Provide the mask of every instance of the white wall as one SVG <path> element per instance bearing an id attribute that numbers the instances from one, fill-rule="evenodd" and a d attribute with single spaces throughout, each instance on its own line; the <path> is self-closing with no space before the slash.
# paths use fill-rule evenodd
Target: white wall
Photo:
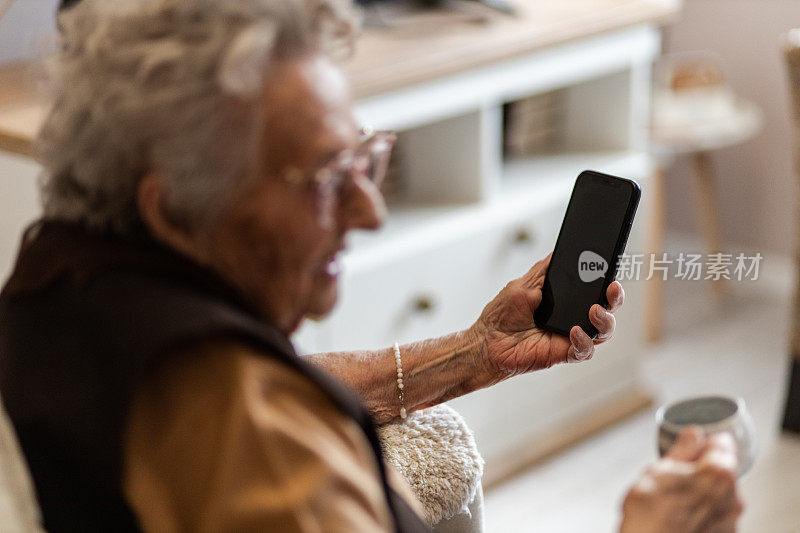
<path id="1" fill-rule="evenodd" d="M 29 159 L 16 156 L 0 151 L 0 284 L 6 279 L 16 253 L 21 231 L 39 212 L 38 198 L 36 192 L 36 179 L 40 168 Z M 0 21 L 0 63 L 17 61 L 34 57 L 48 50 L 48 43 L 52 42 L 55 29 L 54 14 L 58 0 L 16 0 L 12 7 Z"/>
<path id="2" fill-rule="evenodd" d="M 0 62 L 7 62 L 38 55 L 41 51 L 49 48 L 49 43 L 52 43 L 55 30 L 55 13 L 58 0 L 15 0 L 10 9 L 0 21 Z"/>
<path id="3" fill-rule="evenodd" d="M 666 31 L 665 51 L 678 51 L 706 49 L 718 52 L 726 63 L 728 80 L 739 94 L 757 103 L 765 113 L 766 127 L 759 137 L 746 144 L 716 152 L 714 158 L 717 170 L 717 189 L 720 200 L 720 216 L 726 241 L 781 253 L 792 252 L 795 223 L 796 184 L 792 166 L 793 133 L 789 110 L 788 87 L 778 41 L 779 35 L 792 27 L 800 27 L 800 0 L 687 0 L 681 21 Z M 669 173 L 666 183 L 668 227 L 684 232 L 695 231 L 695 218 L 689 194 L 691 190 L 686 165 L 678 163 Z"/>

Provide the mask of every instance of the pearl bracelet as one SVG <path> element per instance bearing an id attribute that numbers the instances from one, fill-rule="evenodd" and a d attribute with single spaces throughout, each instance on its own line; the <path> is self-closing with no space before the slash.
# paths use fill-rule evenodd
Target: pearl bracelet
<path id="1" fill-rule="evenodd" d="M 397 372 L 397 384 L 399 393 L 398 397 L 400 401 L 400 418 L 404 420 L 407 418 L 407 413 L 405 405 L 404 390 L 403 373 L 401 355 L 399 345 L 396 341 L 394 345 L 394 353 Z"/>

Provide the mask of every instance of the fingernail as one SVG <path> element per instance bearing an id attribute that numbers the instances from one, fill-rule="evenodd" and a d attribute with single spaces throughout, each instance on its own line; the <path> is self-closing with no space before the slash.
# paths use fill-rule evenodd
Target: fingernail
<path id="1" fill-rule="evenodd" d="M 710 438 L 715 444 L 724 448 L 731 449 L 736 449 L 736 442 L 734 438 L 730 433 L 726 432 L 721 432 L 719 433 L 713 434 Z"/>
<path id="2" fill-rule="evenodd" d="M 696 425 L 692 425 L 684 429 L 679 436 L 684 438 L 686 442 L 691 443 L 692 447 L 698 448 L 705 444 L 706 436 L 704 432 L 701 427 Z"/>
<path id="3" fill-rule="evenodd" d="M 577 361 L 583 361 L 589 358 L 590 352 L 578 352 L 576 349 L 575 353 L 575 357 Z"/>

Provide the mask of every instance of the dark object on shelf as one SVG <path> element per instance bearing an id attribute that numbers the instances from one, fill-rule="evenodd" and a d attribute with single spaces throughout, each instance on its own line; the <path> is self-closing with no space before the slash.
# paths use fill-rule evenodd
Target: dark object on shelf
<path id="1" fill-rule="evenodd" d="M 795 294 L 793 310 L 791 317 L 793 324 L 790 342 L 792 361 L 786 397 L 784 416 L 782 426 L 784 430 L 800 434 L 800 284 L 795 289 Z M 789 77 L 792 100 L 791 104 L 795 123 L 800 127 L 800 28 L 791 31 L 783 37 L 784 58 Z M 800 178 L 800 132 L 796 132 L 795 145 L 796 169 L 797 177 Z M 795 267 L 800 269 L 800 263 Z"/>
<path id="2" fill-rule="evenodd" d="M 59 9 L 62 10 L 68 8 L 77 3 L 78 3 L 79 0 L 62 0 L 59 6 Z"/>
<path id="3" fill-rule="evenodd" d="M 796 433 L 800 433 L 800 360 L 792 357 L 790 375 L 787 390 L 786 402 L 782 427 L 786 431 Z"/>
<path id="4" fill-rule="evenodd" d="M 504 157 L 524 157 L 557 151 L 563 141 L 564 133 L 565 96 L 563 89 L 535 95 L 505 104 L 503 108 L 503 123 Z"/>
<path id="5" fill-rule="evenodd" d="M 516 10 L 515 6 L 505 0 L 461 0 L 467 2 L 472 2 L 484 5 L 490 8 L 504 13 L 510 15 L 516 15 Z M 412 2 L 422 8 L 441 8 L 445 2 L 442 0 L 415 0 Z M 395 3 L 399 0 L 354 0 L 355 3 L 366 7 L 380 4 L 391 3 Z"/>
<path id="6" fill-rule="evenodd" d="M 509 3 L 504 0 L 467 0 L 469 1 L 473 1 L 487 6 L 493 9 L 512 16 L 516 15 L 516 7 Z"/>

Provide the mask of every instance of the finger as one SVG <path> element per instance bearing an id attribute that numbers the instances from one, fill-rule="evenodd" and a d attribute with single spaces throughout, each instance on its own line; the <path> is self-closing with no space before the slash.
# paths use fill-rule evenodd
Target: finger
<path id="1" fill-rule="evenodd" d="M 599 304 L 595 304 L 590 308 L 589 315 L 590 322 L 598 329 L 598 335 L 594 340 L 594 344 L 599 344 L 611 338 L 614 333 L 616 320 L 614 316 Z"/>
<path id="2" fill-rule="evenodd" d="M 715 467 L 724 469 L 734 474 L 738 474 L 738 464 L 736 444 L 734 438 L 726 432 L 710 435 L 704 451 L 697 464 L 707 464 Z"/>
<path id="3" fill-rule="evenodd" d="M 738 499 L 736 487 L 736 476 L 734 471 L 712 464 L 700 464 L 704 460 L 705 454 L 697 463 L 697 473 L 693 478 L 694 493 L 698 498 L 694 507 L 694 517 L 695 527 L 691 530 L 707 531 L 717 524 L 728 520 L 730 515 L 738 515 Z"/>
<path id="4" fill-rule="evenodd" d="M 732 487 L 723 496 L 715 507 L 697 529 L 709 533 L 732 533 L 736 531 L 736 524 L 743 511 L 744 507 L 734 487 Z"/>
<path id="5" fill-rule="evenodd" d="M 735 438 L 728 432 L 721 432 L 710 435 L 708 439 L 707 446 L 709 449 L 713 449 L 735 455 L 737 450 Z"/>
<path id="6" fill-rule="evenodd" d="M 541 302 L 542 298 L 542 291 L 539 289 L 525 289 L 525 296 L 532 314 L 537 309 Z"/>
<path id="7" fill-rule="evenodd" d="M 607 310 L 612 313 L 616 312 L 623 305 L 625 296 L 623 287 L 618 281 L 614 281 L 609 286 L 606 292 L 606 296 L 608 303 Z"/>
<path id="8" fill-rule="evenodd" d="M 704 450 L 706 439 L 702 431 L 697 426 L 690 426 L 681 431 L 676 441 L 665 456 L 669 458 L 681 461 L 694 461 L 698 459 Z"/>
<path id="9" fill-rule="evenodd" d="M 736 524 L 743 512 L 745 507 L 738 493 L 736 493 L 733 498 L 730 506 L 727 510 L 726 515 L 722 518 L 717 526 L 710 530 L 714 533 L 735 533 L 736 529 Z"/>
<path id="10" fill-rule="evenodd" d="M 543 284 L 544 278 L 549 267 L 552 256 L 552 252 L 544 258 L 533 265 L 529 271 L 520 278 L 522 282 L 523 287 L 529 289 L 540 288 Z"/>
<path id="11" fill-rule="evenodd" d="M 698 510 L 705 510 L 704 521 L 710 521 L 714 523 L 722 520 L 727 516 L 737 500 L 737 465 L 735 447 L 735 442 L 730 434 L 717 434 L 708 438 L 703 452 L 697 462 L 697 471 L 694 482 L 697 493 L 703 496 L 699 502 Z"/>
<path id="12" fill-rule="evenodd" d="M 715 525 L 711 526 L 707 529 L 707 533 L 736 533 L 737 529 L 737 522 L 740 516 L 736 515 L 731 515 L 724 520 Z"/>
<path id="13" fill-rule="evenodd" d="M 570 338 L 571 346 L 567 354 L 567 362 L 578 362 L 585 361 L 591 358 L 594 352 L 594 344 L 587 334 L 578 326 L 574 326 L 570 331 L 569 338 Z"/>
<path id="14" fill-rule="evenodd" d="M 684 493 L 691 487 L 693 476 L 696 472 L 696 468 L 695 463 L 679 460 L 668 457 L 664 457 L 649 466 L 646 472 L 646 476 L 650 478 L 653 485 L 653 489 L 664 494 L 679 494 Z"/>

